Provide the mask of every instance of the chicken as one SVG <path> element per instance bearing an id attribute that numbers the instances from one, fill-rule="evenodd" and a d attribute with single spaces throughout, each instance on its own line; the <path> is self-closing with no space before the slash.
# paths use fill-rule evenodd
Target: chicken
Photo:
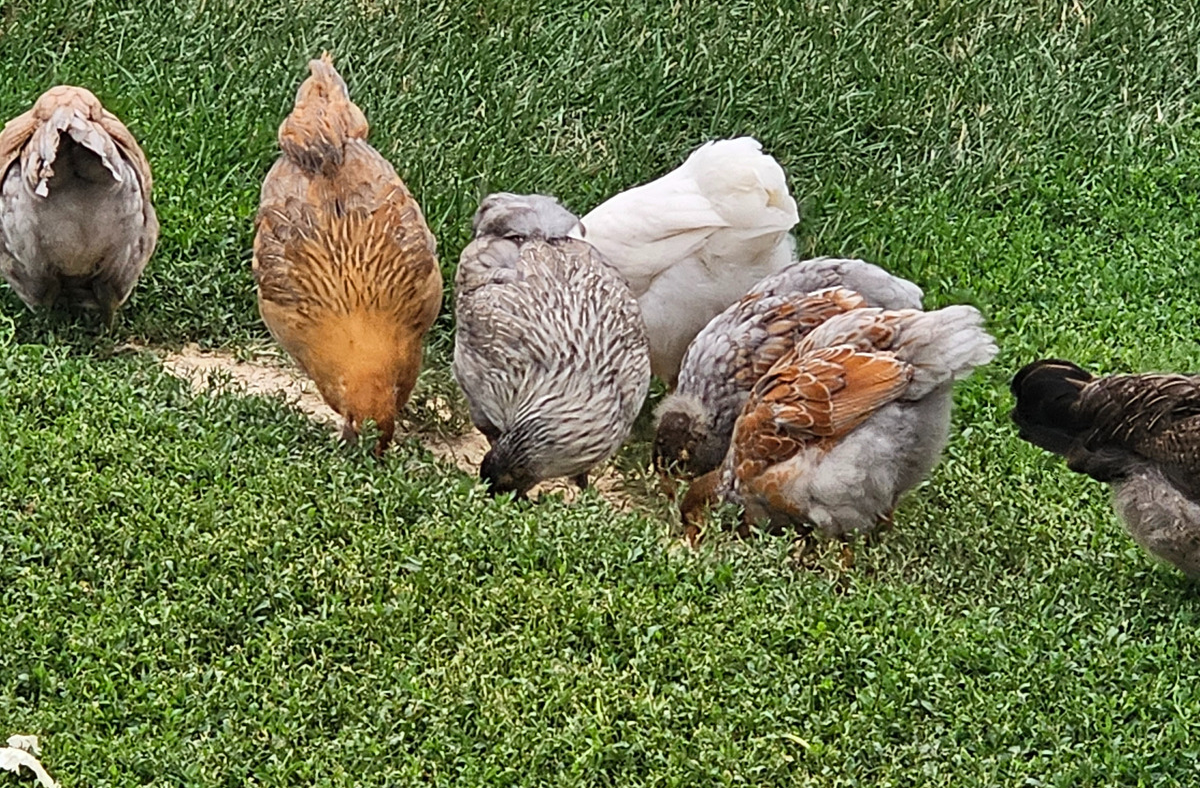
<path id="1" fill-rule="evenodd" d="M 156 246 L 159 226 L 151 200 L 152 179 L 148 162 L 132 133 L 87 89 L 62 85 L 42 93 L 31 110 L 8 122 L 0 134 L 0 272 L 29 308 L 49 307 L 60 301 L 83 308 L 99 310 L 106 324 L 111 327 L 118 309 L 127 300 Z"/>
<path id="2" fill-rule="evenodd" d="M 982 315 L 971 306 L 952 306 L 936 311 L 859 309 L 827 319 L 778 362 L 756 383 L 735 427 L 730 449 L 720 468 L 700 478 L 690 487 L 680 509 L 693 537 L 700 511 L 718 497 L 743 505 L 747 522 L 769 521 L 772 526 L 797 525 L 825 536 L 845 538 L 888 524 L 899 498 L 929 473 L 947 442 L 953 383 L 995 358 L 997 346 L 982 326 Z"/>
<path id="3" fill-rule="evenodd" d="M 1135 541 L 1157 558 L 1170 563 L 1192 578 L 1200 577 L 1200 377 L 1171 374 L 1119 375 L 1097 378 L 1071 362 L 1052 359 L 1031 363 L 1019 371 L 1010 385 L 1017 402 L 1012 414 L 1022 439 L 1065 458 L 1070 469 L 1112 485 L 1115 507 Z"/>
<path id="4" fill-rule="evenodd" d="M 652 371 L 670 385 L 674 385 L 685 350 L 697 333 L 715 316 L 746 293 L 755 283 L 791 263 L 794 242 L 789 232 L 799 219 L 796 203 L 790 195 L 783 170 L 773 158 L 762 153 L 760 143 L 751 137 L 707 143 L 692 153 L 682 166 L 657 180 L 615 195 L 584 216 L 572 235 L 594 245 L 625 278 L 639 302 L 650 342 Z"/>
<path id="5" fill-rule="evenodd" d="M 418 204 L 389 163 L 367 143 L 368 124 L 361 110 L 350 101 L 345 84 L 327 55 L 308 64 L 312 75 L 299 87 L 294 110 L 280 126 L 278 138 L 283 153 L 264 179 L 256 222 L 253 265 L 260 312 L 270 332 L 315 383 L 327 404 L 346 419 L 342 437 L 353 440 L 366 420 L 373 420 L 381 433 L 374 451 L 380 456 L 394 436 L 396 416 L 411 394 L 422 362 L 422 339 L 439 313 L 443 279 L 435 254 L 436 244 Z"/>
<path id="6" fill-rule="evenodd" d="M 469 402 L 472 420 L 491 445 L 479 472 L 493 494 L 513 491 L 520 497 L 541 480 L 566 476 L 586 488 L 588 471 L 614 454 L 628 435 L 646 395 L 650 377 L 648 344 L 637 303 L 620 276 L 590 244 L 566 236 L 578 219 L 549 196 L 500 193 L 485 198 L 474 218 L 474 240 L 462 253 L 456 278 L 456 337 L 453 371 Z"/>
<path id="7" fill-rule="evenodd" d="M 655 465 L 664 473 L 682 464 L 691 475 L 700 475 L 717 467 L 724 458 L 737 417 L 757 380 L 808 332 L 831 316 L 865 306 L 893 309 L 920 309 L 922 294 L 919 287 L 863 260 L 819 258 L 793 264 L 757 284 L 750 292 L 711 321 L 692 341 L 684 357 L 676 390 L 662 401 L 656 413 Z"/>

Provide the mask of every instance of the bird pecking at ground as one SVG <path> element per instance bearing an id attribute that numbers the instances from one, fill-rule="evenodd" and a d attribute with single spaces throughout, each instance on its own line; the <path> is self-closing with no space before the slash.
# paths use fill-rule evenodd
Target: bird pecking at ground
<path id="1" fill-rule="evenodd" d="M 683 360 L 677 386 L 657 407 L 654 464 L 662 475 L 683 471 L 695 477 L 716 468 L 725 456 L 736 420 L 756 381 L 807 334 L 830 317 L 857 308 L 920 309 L 922 292 L 918 286 L 865 261 L 853 259 L 818 258 L 793 264 L 756 284 L 748 293 L 708 323 L 689 346 Z"/>
<path id="2" fill-rule="evenodd" d="M 513 491 L 520 497 L 541 480 L 566 476 L 585 488 L 589 471 L 613 455 L 628 436 L 648 390 L 650 374 L 648 344 L 637 302 L 620 275 L 591 244 L 567 236 L 578 219 L 550 196 L 497 193 L 483 200 L 473 220 L 474 239 L 461 254 L 455 286 L 457 328 L 453 371 L 468 400 L 472 421 L 491 443 L 479 472 L 493 493 Z"/>
<path id="3" fill-rule="evenodd" d="M 690 539 L 698 534 L 699 514 L 715 500 L 723 499 L 743 506 L 746 524 L 767 522 L 773 528 L 789 526 L 843 539 L 889 525 L 899 498 L 924 478 L 935 465 L 948 439 L 953 383 L 994 358 L 998 347 L 983 327 L 983 316 L 971 306 L 953 306 L 934 311 L 857 309 L 827 319 L 784 356 L 756 383 L 735 425 L 730 448 L 720 468 L 695 480 L 680 507 Z"/>
<path id="4" fill-rule="evenodd" d="M 278 140 L 283 153 L 264 179 L 256 222 L 253 263 L 260 312 L 272 335 L 316 384 L 325 402 L 345 419 L 343 438 L 353 441 L 367 420 L 373 420 L 381 433 L 374 451 L 379 456 L 393 439 L 397 416 L 411 395 L 421 366 L 423 338 L 440 310 L 443 280 L 436 256 L 436 243 L 418 203 L 390 164 L 367 142 L 368 124 L 362 111 L 350 100 L 345 83 L 327 54 L 309 63 L 311 75 L 300 85 L 294 108 L 279 128 Z"/>

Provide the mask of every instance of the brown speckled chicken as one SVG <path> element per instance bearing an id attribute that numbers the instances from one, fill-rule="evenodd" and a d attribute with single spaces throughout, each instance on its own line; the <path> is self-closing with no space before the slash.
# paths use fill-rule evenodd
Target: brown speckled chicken
<path id="1" fill-rule="evenodd" d="M 976 308 L 954 305 L 937 311 L 859 309 L 832 317 L 816 328 L 757 382 L 737 422 L 728 454 L 720 468 L 696 480 L 680 508 L 692 537 L 699 512 L 716 497 L 744 505 L 746 521 L 813 528 L 826 536 L 844 537 L 869 532 L 888 522 L 901 495 L 919 482 L 935 465 L 948 437 L 953 383 L 992 359 L 998 351 Z"/>
<path id="2" fill-rule="evenodd" d="M 1069 361 L 1051 359 L 1030 363 L 1015 375 L 1011 388 L 1017 403 L 1012 415 L 1024 440 L 1066 458 L 1070 469 L 1112 485 L 1115 507 L 1135 540 L 1151 554 L 1174 565 L 1191 577 L 1200 577 L 1200 376 L 1165 374 L 1120 375 L 1097 378 Z"/>
<path id="3" fill-rule="evenodd" d="M 0 134 L 0 271 L 28 307 L 51 306 L 57 301 L 100 311 L 107 325 L 130 294 L 154 249 L 160 228 L 151 201 L 151 176 L 148 162 L 132 133 L 88 91 L 81 87 L 57 86 L 42 94 L 31 110 L 8 122 Z"/>
<path id="4" fill-rule="evenodd" d="M 253 266 L 261 315 L 275 338 L 315 382 L 327 404 L 345 418 L 344 438 L 351 441 L 368 418 L 382 431 L 375 453 L 381 454 L 394 435 L 396 416 L 411 395 L 421 364 L 423 338 L 439 311 L 443 282 L 435 254 L 435 240 L 416 201 L 390 165 L 366 140 L 369 128 L 362 112 L 350 101 L 345 84 L 327 55 L 308 64 L 312 75 L 300 86 L 294 109 L 279 128 L 279 144 L 284 154 L 265 177 L 257 219 Z"/>

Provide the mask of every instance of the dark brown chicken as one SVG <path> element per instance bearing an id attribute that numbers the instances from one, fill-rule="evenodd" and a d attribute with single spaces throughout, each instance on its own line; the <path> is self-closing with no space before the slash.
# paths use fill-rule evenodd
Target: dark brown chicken
<path id="1" fill-rule="evenodd" d="M 1113 485 L 1115 506 L 1133 538 L 1152 554 L 1176 566 L 1191 577 L 1200 576 L 1200 377 L 1171 374 L 1120 375 L 1098 378 L 1069 361 L 1050 359 L 1029 364 L 1018 372 L 1010 386 L 1018 404 L 1011 414 L 1023 439 L 1066 458 L 1069 469 Z"/>
<path id="2" fill-rule="evenodd" d="M 443 282 L 435 254 L 436 243 L 420 208 L 391 165 L 367 143 L 368 125 L 363 113 L 349 99 L 346 86 L 327 54 L 309 63 L 311 75 L 299 88 L 294 110 L 281 125 L 278 137 L 283 154 L 264 179 L 256 225 L 253 266 L 261 315 L 273 335 L 316 384 L 326 402 L 345 419 L 344 438 L 353 440 L 366 420 L 373 420 L 382 433 L 375 451 L 380 455 L 394 436 L 396 416 L 412 392 L 421 363 L 423 338 L 439 311 Z"/>

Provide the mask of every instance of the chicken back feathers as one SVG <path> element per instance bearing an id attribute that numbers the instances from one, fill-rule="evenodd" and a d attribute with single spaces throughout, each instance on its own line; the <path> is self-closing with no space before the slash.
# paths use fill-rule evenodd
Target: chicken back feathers
<path id="1" fill-rule="evenodd" d="M 731 448 L 719 473 L 716 494 L 745 505 L 747 519 L 813 527 L 829 537 L 869 532 L 888 519 L 900 496 L 926 476 L 939 457 L 948 435 L 952 383 L 996 356 L 996 344 L 982 327 L 982 316 L 973 307 L 961 306 L 934 311 L 861 309 L 834 316 L 816 328 L 757 382 L 735 427 Z M 685 517 L 692 517 L 697 501 L 684 501 Z"/>
<path id="2" fill-rule="evenodd" d="M 890 309 L 921 309 L 923 293 L 920 287 L 908 280 L 890 273 L 880 266 L 855 258 L 819 257 L 791 263 L 778 272 L 761 280 L 747 293 L 769 296 L 798 294 L 834 287 L 842 287 L 855 291 L 865 299 L 868 306 Z"/>
<path id="3" fill-rule="evenodd" d="M 1142 463 L 1152 463 L 1162 468 L 1190 496 L 1200 502 L 1200 376 L 1169 374 L 1116 375 L 1099 379 L 1069 361 L 1047 360 L 1026 366 L 1016 376 L 1011 387 L 1018 403 L 1013 415 L 1023 439 L 1068 458 L 1071 468 L 1104 482 L 1117 480 Z"/>
<path id="4" fill-rule="evenodd" d="M 652 371 L 673 385 L 686 347 L 707 322 L 744 294 L 753 284 L 790 263 L 793 243 L 789 232 L 800 218 L 781 166 L 751 137 L 711 142 L 694 151 L 683 165 L 659 179 L 614 196 L 584 216 L 573 235 L 594 245 L 625 278 L 640 305 L 650 342 Z"/>
<path id="5" fill-rule="evenodd" d="M 664 471 L 681 462 L 691 474 L 701 474 L 718 466 L 726 453 L 734 424 L 755 382 L 805 335 L 832 316 L 866 306 L 894 309 L 920 309 L 922 293 L 919 287 L 872 264 L 854 259 L 819 258 L 791 264 L 780 272 L 764 279 L 709 323 L 690 344 L 682 362 L 676 390 L 661 403 L 657 411 L 655 462 Z"/>
<path id="6" fill-rule="evenodd" d="M 872 413 L 901 395 L 912 380 L 913 368 L 890 354 L 859 352 L 847 344 L 830 348 L 821 348 L 799 358 L 795 364 L 777 366 L 759 381 L 753 392 L 753 407 L 747 407 L 739 420 L 739 430 L 731 451 L 734 474 L 740 478 L 755 478 L 770 465 L 788 460 L 809 445 L 838 440 L 863 423 Z"/>
<path id="7" fill-rule="evenodd" d="M 646 394 L 649 382 L 648 346 L 636 301 L 619 275 L 589 243 L 565 237 L 575 219 L 550 197 L 498 194 L 485 199 L 475 219 L 475 240 L 463 251 L 456 277 L 456 314 L 455 375 L 469 402 L 473 421 L 492 444 L 480 472 L 494 492 L 525 491 L 544 478 L 580 476 L 612 455 L 627 437 Z"/>
<path id="8" fill-rule="evenodd" d="M 280 127 L 279 140 L 283 152 L 264 180 L 256 226 L 253 266 L 261 315 L 272 334 L 314 381 L 326 402 L 346 419 L 346 437 L 354 436 L 367 418 L 376 422 L 382 434 L 376 450 L 381 453 L 393 436 L 397 412 L 406 403 L 415 384 L 422 357 L 422 339 L 436 317 L 441 302 L 442 278 L 435 254 L 436 244 L 418 204 L 389 163 L 365 141 L 369 129 L 362 113 L 350 100 L 344 83 L 328 56 L 309 62 L 311 76 L 301 85 L 294 110 Z"/>
<path id="9" fill-rule="evenodd" d="M 801 355 L 814 349 L 843 344 L 865 351 L 890 351 L 915 368 L 912 381 L 902 397 L 908 400 L 918 400 L 949 383 L 966 377 L 976 368 L 990 362 L 998 352 L 994 339 L 982 328 L 983 318 L 978 309 L 965 305 L 954 305 L 936 311 L 864 309 L 833 317 L 813 330 L 798 344 L 797 351 Z"/>
<path id="10" fill-rule="evenodd" d="M 1200 377 L 1171 374 L 1118 375 L 1098 378 L 1069 361 L 1050 359 L 1029 364 L 1017 373 L 1011 387 L 1017 403 L 1012 415 L 1023 439 L 1068 459 L 1068 468 L 1113 485 L 1115 507 L 1133 538 L 1152 554 L 1194 577 L 1200 575 Z"/>
<path id="11" fill-rule="evenodd" d="M 47 90 L 28 112 L 8 122 L 0 134 L 0 271 L 28 307 L 50 306 L 61 296 L 70 304 L 102 311 L 109 322 L 132 291 L 156 245 L 159 227 L 151 199 L 152 182 L 149 163 L 131 132 L 86 89 L 62 85 Z"/>

